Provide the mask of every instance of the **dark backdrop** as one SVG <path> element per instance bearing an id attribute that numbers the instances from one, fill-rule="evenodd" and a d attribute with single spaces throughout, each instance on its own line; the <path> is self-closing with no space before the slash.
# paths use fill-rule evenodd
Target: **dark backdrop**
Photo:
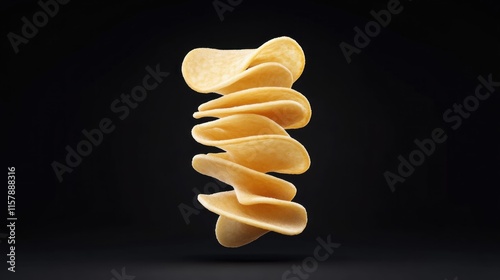
<path id="1" fill-rule="evenodd" d="M 22 17 L 31 18 L 40 8 L 36 1 L 5 1 L 0 5 L 2 24 L 2 62 L 3 166 L 16 166 L 17 274 L 6 273 L 8 279 L 77 279 L 109 279 L 123 267 L 138 279 L 242 278 L 279 279 L 285 270 L 312 254 L 318 236 L 343 244 L 313 275 L 316 279 L 454 279 L 498 279 L 499 227 L 500 196 L 498 174 L 500 154 L 499 105 L 498 91 L 485 101 L 455 130 L 443 118 L 443 113 L 475 92 L 478 75 L 500 81 L 500 41 L 499 4 L 494 1 L 401 1 L 402 11 L 348 63 L 339 46 L 343 41 L 354 46 L 355 26 L 362 28 L 373 19 L 369 11 L 387 9 L 387 1 L 344 1 L 340 3 L 244 0 L 220 19 L 211 1 L 186 1 L 168 5 L 165 1 L 73 1 L 61 6 L 55 16 L 15 53 L 7 35 L 10 31 L 21 36 Z M 293 88 L 307 96 L 314 112 L 309 126 L 289 132 L 308 149 L 313 164 L 305 174 L 281 176 L 298 186 L 295 201 L 307 207 L 309 222 L 303 234 L 292 237 L 271 233 L 240 249 L 223 249 L 213 235 L 217 215 L 202 209 L 186 223 L 178 208 L 182 204 L 193 207 L 194 188 L 202 191 L 216 181 L 192 170 L 191 156 L 212 150 L 193 141 L 189 130 L 202 121 L 191 118 L 198 105 L 217 96 L 198 94 L 185 85 L 180 69 L 184 54 L 199 46 L 227 49 L 256 48 L 271 38 L 288 35 L 298 41 L 306 55 L 306 69 Z M 397 173 L 399 154 L 407 160 L 416 139 L 430 138 L 434 128 L 443 128 L 448 138 L 403 182 L 396 183 L 394 193 L 383 176 L 386 171 Z M 85 130 L 97 129 L 102 118 L 109 118 L 115 127 L 93 151 L 59 181 L 51 165 L 55 161 L 65 164 L 67 144 L 75 150 Z M 158 65 L 162 71 L 171 73 L 122 120 L 110 109 L 112 103 L 141 83 L 147 68 Z M 1 244 L 3 260 L 7 249 L 5 238 Z"/>

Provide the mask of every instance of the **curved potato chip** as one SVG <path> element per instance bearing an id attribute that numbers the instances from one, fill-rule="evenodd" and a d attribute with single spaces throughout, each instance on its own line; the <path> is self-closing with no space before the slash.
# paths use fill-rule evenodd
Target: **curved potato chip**
<path id="1" fill-rule="evenodd" d="M 305 172 L 310 167 L 310 158 L 304 146 L 290 136 L 285 129 L 298 128 L 307 125 L 311 117 L 311 108 L 307 98 L 290 87 L 302 73 L 305 63 L 304 53 L 296 41 L 288 37 L 279 37 L 265 43 L 256 49 L 232 50 L 224 50 L 201 48 L 190 51 L 183 60 L 182 73 L 187 84 L 194 90 L 201 93 L 215 92 L 224 96 L 200 105 L 197 112 L 192 115 L 196 118 L 213 117 L 218 119 L 194 126 L 191 133 L 194 139 L 201 144 L 219 148 L 224 151 L 219 153 L 200 154 L 193 157 L 192 166 L 197 172 L 215 178 L 232 186 L 234 190 L 207 195 L 199 194 L 198 199 L 205 208 L 219 215 L 215 231 L 217 239 L 221 245 L 234 248 L 250 243 L 270 231 L 288 235 L 296 235 L 303 231 L 307 223 L 307 213 L 304 207 L 292 201 L 296 193 L 296 188 L 292 183 L 268 174 L 270 172 L 297 174 Z"/>
<path id="2" fill-rule="evenodd" d="M 244 205 L 239 202 L 234 191 L 225 191 L 216 193 L 209 195 L 202 194 L 198 195 L 198 199 L 203 206 L 213 212 L 239 222 L 255 227 L 270 231 L 274 231 L 286 235 L 297 235 L 303 231 L 307 222 L 307 213 L 303 206 L 293 202 L 270 198 L 266 203 L 248 205 Z"/>
<path id="3" fill-rule="evenodd" d="M 194 169 L 200 173 L 217 179 L 231 185 L 234 189 L 240 203 L 248 205 L 258 203 L 262 203 L 269 198 L 280 200 L 292 200 L 296 193 L 296 189 L 293 184 L 282 179 L 260 172 L 251 169 L 230 161 L 211 155 L 204 155 L 200 154 L 193 157 L 192 165 Z"/>
<path id="4" fill-rule="evenodd" d="M 269 86 L 290 87 L 294 81 L 298 79 L 303 71 L 305 63 L 305 57 L 302 49 L 296 41 L 288 37 L 279 37 L 266 42 L 257 49 L 235 50 L 223 50 L 207 48 L 198 48 L 191 51 L 186 55 L 183 61 L 181 70 L 186 83 L 194 90 L 201 93 L 215 92 L 225 94 L 248 88 L 264 86 Z"/>
<path id="5" fill-rule="evenodd" d="M 311 117 L 311 108 L 307 99 L 301 94 L 293 89 L 280 87 L 264 87 L 262 88 L 253 88 L 232 93 L 207 102 L 198 107 L 199 112 L 193 114 L 194 118 L 209 117 L 215 117 L 220 118 L 236 114 L 247 114 L 251 113 L 266 116 L 286 129 L 299 128 L 304 127 L 309 121 Z"/>
<path id="6" fill-rule="evenodd" d="M 218 147 L 227 152 L 214 155 L 260 172 L 275 172 L 293 174 L 297 174 L 305 172 L 309 168 L 310 162 L 310 158 L 305 148 L 297 141 L 289 136 L 286 131 L 270 119 L 262 116 L 251 114 L 242 114 L 225 117 L 220 119 L 197 125 L 192 130 L 192 136 L 198 142 L 204 145 Z"/>

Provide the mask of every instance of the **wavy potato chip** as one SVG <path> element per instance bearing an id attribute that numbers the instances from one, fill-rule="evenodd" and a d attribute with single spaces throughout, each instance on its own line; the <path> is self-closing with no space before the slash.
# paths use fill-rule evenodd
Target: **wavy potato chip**
<path id="1" fill-rule="evenodd" d="M 256 49 L 236 50 L 223 50 L 207 48 L 198 48 L 191 51 L 184 58 L 181 71 L 186 82 L 193 90 L 202 93 L 217 92 L 215 93 L 225 94 L 245 89 L 264 86 L 291 87 L 292 83 L 301 75 L 305 65 L 305 57 L 301 47 L 296 41 L 288 37 L 281 37 L 270 40 Z"/>
<path id="2" fill-rule="evenodd" d="M 228 247 L 239 247 L 252 242 L 268 232 L 272 231 L 286 235 L 296 235 L 303 231 L 307 223 L 307 213 L 304 207 L 292 201 L 296 193 L 296 188 L 292 183 L 268 174 L 272 172 L 291 174 L 299 174 L 304 172 L 310 167 L 310 158 L 304 146 L 290 136 L 285 129 L 300 128 L 306 126 L 311 117 L 311 107 L 306 97 L 290 88 L 303 72 L 305 61 L 304 53 L 296 41 L 288 37 L 279 37 L 265 43 L 256 49 L 232 50 L 223 50 L 204 48 L 194 49 L 187 54 L 182 65 L 182 74 L 189 87 L 198 92 L 203 93 L 215 92 L 223 96 L 198 106 L 198 111 L 193 114 L 194 118 L 213 117 L 218 119 L 197 125 L 192 130 L 192 137 L 201 144 L 220 148 L 224 152 L 193 156 L 192 167 L 200 173 L 215 178 L 232 186 L 234 190 L 207 195 L 202 193 L 197 198 L 205 208 L 219 215 L 215 231 L 217 239 L 221 245 Z"/>
<path id="3" fill-rule="evenodd" d="M 251 113 L 265 116 L 287 129 L 304 127 L 309 121 L 311 117 L 311 109 L 308 100 L 301 94 L 293 89 L 281 87 L 263 87 L 259 88 L 253 88 L 232 93 L 205 103 L 199 106 L 198 111 L 193 114 L 194 118 L 209 117 L 217 117 L 219 118 L 236 114 L 247 114 Z"/>

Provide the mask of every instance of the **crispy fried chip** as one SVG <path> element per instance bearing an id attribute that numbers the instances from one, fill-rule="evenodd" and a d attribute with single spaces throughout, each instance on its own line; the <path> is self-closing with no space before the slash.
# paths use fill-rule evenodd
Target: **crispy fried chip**
<path id="1" fill-rule="evenodd" d="M 304 53 L 296 41 L 288 37 L 279 37 L 266 42 L 257 49 L 225 50 L 202 48 L 192 50 L 185 57 L 182 66 L 182 74 L 187 84 L 194 90 L 201 93 L 215 92 L 221 94 L 220 98 L 202 104 L 193 115 L 195 118 L 214 117 L 218 119 L 197 125 L 192 130 L 192 137 L 201 144 L 220 148 L 224 152 L 193 156 L 192 167 L 200 173 L 215 178 L 232 186 L 235 190 L 206 195 L 199 195 L 198 199 L 204 207 L 220 216 L 216 226 L 216 237 L 220 244 L 227 247 L 240 247 L 253 241 L 270 231 L 288 235 L 296 235 L 303 231 L 307 223 L 307 213 L 304 207 L 292 201 L 296 193 L 296 187 L 291 183 L 266 173 L 270 172 L 297 174 L 305 172 L 310 167 L 310 158 L 304 146 L 290 136 L 284 129 L 300 128 L 306 126 L 311 117 L 311 107 L 306 97 L 291 88 L 293 82 L 297 80 L 303 71 L 305 63 Z"/>
<path id="2" fill-rule="evenodd" d="M 263 87 L 259 88 L 253 88 L 232 93 L 205 103 L 198 107 L 199 112 L 195 112 L 193 116 L 196 118 L 207 117 L 216 117 L 221 118 L 227 116 L 238 114 L 256 114 L 266 116 L 286 129 L 299 128 L 304 127 L 309 121 L 311 117 L 311 109 L 308 100 L 301 94 L 293 89 L 281 87 Z"/>
<path id="3" fill-rule="evenodd" d="M 185 56 L 182 65 L 182 74 L 187 84 L 195 91 L 202 93 L 217 92 L 215 93 L 225 94 L 245 89 L 264 86 L 291 87 L 292 83 L 300 76 L 304 68 L 305 62 L 305 58 L 302 49 L 295 40 L 288 37 L 281 37 L 270 40 L 256 49 L 236 50 L 224 50 L 205 48 L 198 48 L 191 51 Z"/>

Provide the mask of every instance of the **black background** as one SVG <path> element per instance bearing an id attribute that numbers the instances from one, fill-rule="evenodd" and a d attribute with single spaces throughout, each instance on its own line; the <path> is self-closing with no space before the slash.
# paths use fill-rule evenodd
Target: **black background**
<path id="1" fill-rule="evenodd" d="M 20 35 L 23 15 L 30 19 L 40 8 L 35 0 L 3 2 L 0 8 L 2 23 L 2 73 L 3 167 L 16 166 L 17 246 L 17 273 L 7 272 L 5 239 L 1 242 L 2 279 L 113 279 L 112 270 L 124 268 L 138 279 L 279 279 L 291 264 L 300 264 L 317 246 L 316 238 L 330 235 L 333 241 L 342 244 L 327 262 L 321 263 L 310 279 L 499 279 L 500 196 L 498 174 L 500 156 L 499 99 L 497 90 L 455 131 L 442 119 L 445 111 L 474 93 L 480 75 L 500 81 L 500 4 L 494 1 L 400 1 L 404 9 L 348 64 L 338 45 L 343 41 L 353 45 L 354 26 L 362 28 L 371 20 L 370 10 L 386 9 L 388 1 L 344 1 L 340 3 L 244 0 L 220 20 L 211 1 L 186 1 L 173 4 L 162 1 L 70 1 L 15 54 L 6 36 L 10 31 Z M 271 233 L 244 247 L 231 250 L 220 246 L 213 235 L 217 215 L 203 209 L 186 224 L 177 206 L 183 203 L 193 207 L 193 188 L 202 189 L 215 180 L 197 173 L 191 166 L 191 156 L 211 150 L 193 141 L 189 130 L 202 121 L 191 118 L 198 105 L 217 96 L 197 94 L 185 84 L 179 68 L 186 53 L 199 46 L 226 49 L 254 48 L 277 36 L 290 36 L 302 46 L 306 56 L 305 72 L 292 87 L 308 97 L 314 113 L 307 127 L 288 132 L 308 149 L 313 164 L 305 174 L 281 176 L 298 186 L 295 201 L 307 207 L 309 221 L 304 233 L 292 237 Z M 398 183 L 393 193 L 382 175 L 386 171 L 397 172 L 398 154 L 406 158 L 415 147 L 414 139 L 429 138 L 433 129 L 443 127 L 449 138 L 403 183 Z M 102 118 L 110 118 L 116 128 L 59 183 L 51 165 L 54 160 L 64 164 L 67 144 L 73 148 L 84 138 L 81 131 L 97 128 Z M 147 66 L 156 67 L 171 74 L 121 121 L 110 109 L 111 102 L 141 83 Z"/>

